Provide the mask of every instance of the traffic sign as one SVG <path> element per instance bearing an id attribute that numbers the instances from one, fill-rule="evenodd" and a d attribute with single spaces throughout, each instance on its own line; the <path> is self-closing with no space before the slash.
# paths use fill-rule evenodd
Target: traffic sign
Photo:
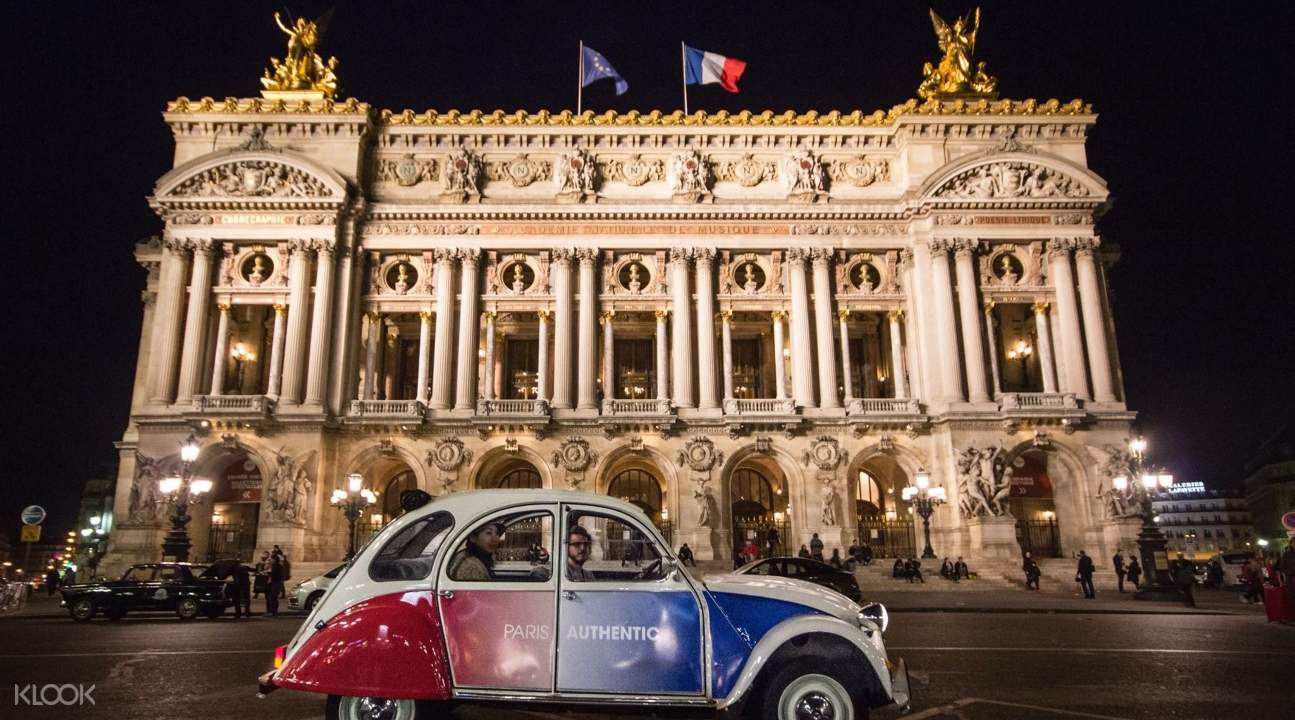
<path id="1" fill-rule="evenodd" d="M 26 525 L 21 528 L 21 532 L 20 541 L 26 543 L 34 543 L 40 541 L 42 525 Z"/>
<path id="2" fill-rule="evenodd" d="M 21 518 L 24 525 L 31 526 L 41 524 L 46 517 L 46 512 L 44 508 L 38 505 L 30 505 L 23 509 L 21 513 Z"/>
<path id="3" fill-rule="evenodd" d="M 1295 511 L 1291 511 L 1285 513 L 1282 517 L 1282 525 L 1288 530 L 1295 531 Z"/>

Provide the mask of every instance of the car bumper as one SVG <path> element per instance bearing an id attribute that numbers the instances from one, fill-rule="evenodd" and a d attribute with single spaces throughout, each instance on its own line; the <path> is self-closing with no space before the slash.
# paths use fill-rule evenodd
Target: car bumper
<path id="1" fill-rule="evenodd" d="M 911 701 L 911 690 L 905 661 L 901 658 L 891 671 L 891 699 L 894 704 L 906 712 Z"/>

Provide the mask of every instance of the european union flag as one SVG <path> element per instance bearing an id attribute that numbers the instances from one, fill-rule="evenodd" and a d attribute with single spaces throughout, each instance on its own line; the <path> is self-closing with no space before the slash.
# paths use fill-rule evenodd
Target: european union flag
<path id="1" fill-rule="evenodd" d="M 623 95 L 628 89 L 628 84 L 612 66 L 603 55 L 589 47 L 583 46 L 583 73 L 582 86 L 586 86 L 598 80 L 609 78 L 615 79 L 615 90 L 617 95 Z"/>

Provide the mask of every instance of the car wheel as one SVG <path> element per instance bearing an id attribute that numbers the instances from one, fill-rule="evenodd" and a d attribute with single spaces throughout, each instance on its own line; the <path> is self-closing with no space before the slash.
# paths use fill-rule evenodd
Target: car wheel
<path id="1" fill-rule="evenodd" d="M 326 720 L 425 720 L 432 717 L 432 704 L 426 701 L 369 697 L 330 696 L 326 708 Z"/>
<path id="2" fill-rule="evenodd" d="M 306 600 L 303 607 L 303 611 L 307 614 L 312 613 L 315 607 L 322 596 L 322 592 L 311 593 Z"/>
<path id="3" fill-rule="evenodd" d="M 182 598 L 177 605 L 176 613 L 182 620 L 190 620 L 194 619 L 198 616 L 200 609 L 198 601 L 193 598 Z"/>
<path id="4" fill-rule="evenodd" d="M 81 599 L 76 601 L 70 606 L 69 611 L 71 616 L 75 621 L 82 622 L 88 621 L 92 619 L 95 613 L 95 609 L 93 603 L 88 599 Z"/>
<path id="5" fill-rule="evenodd" d="M 868 718 L 868 709 L 859 690 L 861 683 L 849 673 L 821 662 L 793 662 L 780 670 L 772 679 L 765 694 L 761 716 L 766 720 L 861 720 Z M 848 687 L 857 688 L 853 693 Z"/>

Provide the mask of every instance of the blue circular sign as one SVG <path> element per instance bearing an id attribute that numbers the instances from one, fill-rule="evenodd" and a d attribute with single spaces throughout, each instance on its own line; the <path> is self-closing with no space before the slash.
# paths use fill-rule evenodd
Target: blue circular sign
<path id="1" fill-rule="evenodd" d="M 34 504 L 23 509 L 21 513 L 21 518 L 24 525 L 39 525 L 46 517 L 46 511 L 40 506 Z"/>

